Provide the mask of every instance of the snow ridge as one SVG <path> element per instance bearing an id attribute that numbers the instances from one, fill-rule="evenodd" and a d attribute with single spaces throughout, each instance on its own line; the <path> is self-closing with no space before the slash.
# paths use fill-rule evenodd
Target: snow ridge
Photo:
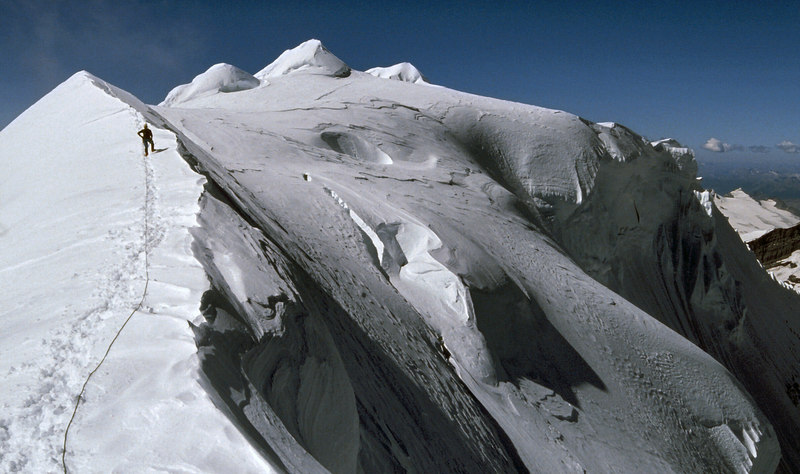
<path id="1" fill-rule="evenodd" d="M 66 460 L 69 431 L 74 421 L 88 384 L 93 376 L 100 368 L 106 360 L 112 348 L 122 332 L 136 313 L 141 310 L 146 297 L 150 280 L 149 269 L 150 271 L 149 255 L 151 247 L 159 242 L 151 243 L 149 235 L 151 228 L 151 219 L 153 200 L 152 168 L 145 159 L 145 182 L 144 211 L 143 218 L 144 244 L 142 252 L 144 256 L 144 285 L 141 298 L 129 315 L 118 329 L 109 343 L 105 352 L 93 370 L 89 372 L 77 396 L 72 414 L 65 429 L 61 454 L 61 462 L 64 472 L 68 472 Z"/>
<path id="2" fill-rule="evenodd" d="M 151 469 L 217 471 L 219 460 L 237 460 L 245 472 L 270 472 L 269 465 L 257 455 L 233 425 L 212 405 L 197 378 L 196 348 L 186 321 L 196 317 L 198 300 L 207 283 L 202 270 L 187 248 L 188 228 L 194 225 L 201 178 L 190 170 L 175 151 L 175 135 L 155 125 L 163 122 L 137 98 L 85 72 L 80 71 L 31 107 L 1 132 L 0 155 L 13 182 L 0 177 L 0 219 L 6 227 L 0 247 L 0 281 L 5 290 L 0 295 L 0 369 L 5 381 L 0 397 L 4 409 L 0 419 L 0 472 L 61 472 L 59 456 L 76 394 L 134 306 L 140 301 L 146 279 L 144 256 L 150 260 L 148 289 L 140 313 L 130 318 L 101 367 L 89 381 L 68 435 L 65 458 L 70 471 L 139 472 Z M 147 119 L 160 152 L 144 161 L 137 131 Z M 215 446 L 207 459 L 195 457 L 198 435 Z M 49 130 L 48 140 L 41 140 L 41 129 Z"/>
<path id="3" fill-rule="evenodd" d="M 64 446 L 58 441 L 76 403 L 75 397 L 90 368 L 99 358 L 97 348 L 105 348 L 111 336 L 110 327 L 119 328 L 118 316 L 129 312 L 142 295 L 143 267 L 148 245 L 143 240 L 149 219 L 154 224 L 153 216 L 136 208 L 142 205 L 142 194 L 153 199 L 152 189 L 135 186 L 136 209 L 115 209 L 106 215 L 115 217 L 98 225 L 87 215 L 87 222 L 78 228 L 78 235 L 92 235 L 94 239 L 80 240 L 62 247 L 61 238 L 68 242 L 76 237 L 69 232 L 76 225 L 66 224 L 56 231 L 47 228 L 49 210 L 75 215 L 70 200 L 55 207 L 52 193 L 97 193 L 115 200 L 126 193 L 110 191 L 102 181 L 76 177 L 71 163 L 80 161 L 80 157 L 97 155 L 92 143 L 105 134 L 113 136 L 115 128 L 123 124 L 141 123 L 141 117 L 134 107 L 146 107 L 139 100 L 82 70 L 74 75 L 28 110 L 3 132 L 15 147 L 27 147 L 15 153 L 6 148 L 1 151 L 11 171 L 20 157 L 26 158 L 24 166 L 36 173 L 35 188 L 29 174 L 21 170 L 14 173 L 22 189 L 4 188 L 21 196 L 29 194 L 25 187 L 51 190 L 25 199 L 34 212 L 7 205 L 3 209 L 4 216 L 19 223 L 10 230 L 11 248 L 17 248 L 15 255 L 4 254 L 0 259 L 4 263 L 25 259 L 1 270 L 5 288 L 10 288 L 13 276 L 34 273 L 56 261 L 70 260 L 76 276 L 93 283 L 76 301 L 70 301 L 51 313 L 32 301 L 30 310 L 17 310 L 22 316 L 35 320 L 26 312 L 34 310 L 37 318 L 56 318 L 52 328 L 41 337 L 41 356 L 9 368 L 8 378 L 12 380 L 37 371 L 34 384 L 21 406 L 12 403 L 11 414 L 18 410 L 19 420 L 3 423 L 10 434 L 9 452 L 0 454 L 0 471 L 22 469 L 42 472 L 57 469 L 57 455 Z M 100 270 L 74 261 L 75 257 L 88 249 L 108 258 L 109 266 Z M 34 134 L 41 126 L 57 130 L 46 143 L 27 136 L 25 122 L 35 123 Z M 19 235 L 27 229 L 46 228 L 43 232 L 56 238 L 54 252 L 46 251 L 48 244 L 40 237 Z M 95 162 L 85 158 L 88 166 L 114 177 L 107 161 Z M 136 153 L 130 162 L 123 154 L 123 166 L 142 165 L 146 178 L 150 171 Z M 63 139 L 75 135 L 92 137 L 81 146 Z M 30 277 L 35 284 L 47 285 L 48 277 Z M 6 353 L 3 358 L 14 363 L 19 356 Z M 29 214 L 43 220 L 25 223 Z M 24 245 L 25 241 L 39 242 L 40 248 Z M 55 286 L 75 287 L 68 281 L 62 281 Z M 60 157 L 57 164 L 47 162 L 50 156 Z M 26 293 L 17 283 L 17 298 Z M 152 214 L 152 202 L 147 198 L 144 203 Z M 10 314 L 4 314 L 0 320 L 14 321 Z M 52 172 L 56 180 L 47 183 Z M 91 124 L 94 134 L 90 133 L 86 123 Z M 42 450 L 53 456 L 41 457 Z"/>

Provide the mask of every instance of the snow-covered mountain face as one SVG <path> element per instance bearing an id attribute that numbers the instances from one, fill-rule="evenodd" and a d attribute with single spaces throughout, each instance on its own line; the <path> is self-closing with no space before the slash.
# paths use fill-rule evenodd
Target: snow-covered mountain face
<path id="1" fill-rule="evenodd" d="M 777 228 L 788 228 L 800 223 L 800 218 L 789 211 L 779 208 L 774 200 L 756 200 L 739 188 L 726 195 L 714 194 L 713 199 L 715 205 L 729 221 L 731 225 L 741 237 L 744 242 L 750 242 Z"/>
<path id="2" fill-rule="evenodd" d="M 620 170 L 616 170 L 597 182 L 595 194 L 604 198 L 590 201 L 556 225 L 556 233 L 568 252 L 595 278 L 686 337 L 725 364 L 746 387 L 776 426 L 783 446 L 799 446 L 795 427 L 798 422 L 797 363 L 792 353 L 798 342 L 798 303 L 796 297 L 769 277 L 730 226 L 725 218 L 711 203 L 708 192 L 696 190 L 693 175 L 678 171 L 666 160 L 639 160 Z M 796 470 L 797 449 L 788 448 L 783 451 L 782 469 L 789 472 Z M 655 192 L 659 206 L 641 211 L 639 202 L 652 200 Z M 590 244 L 579 236 L 590 234 L 594 235 Z"/>
<path id="3" fill-rule="evenodd" d="M 119 108 L 150 122 L 207 181 L 190 244 L 211 284 L 199 302 L 205 320 L 192 319 L 204 386 L 228 418 L 217 429 L 239 428 L 228 449 L 194 460 L 156 455 L 159 467 L 187 463 L 209 471 L 249 470 L 259 462 L 290 472 L 451 472 L 772 472 L 782 453 L 782 468 L 796 469 L 798 438 L 798 296 L 773 283 L 712 204 L 702 205 L 691 152 L 673 141 L 649 143 L 621 125 L 591 123 L 568 113 L 492 99 L 351 70 L 314 39 L 286 53 L 255 76 L 259 84 L 226 93 L 214 84 L 229 84 L 233 76 L 197 77 L 195 90 L 159 107 L 150 107 L 93 78 L 74 96 L 108 94 Z M 91 466 L 91 430 L 83 423 L 112 402 L 100 391 L 80 406 L 74 430 L 79 444 L 66 448 L 74 465 Z M 148 380 L 150 369 L 134 365 L 98 385 L 101 390 L 120 377 Z M 126 461 L 138 444 L 131 438 L 108 448 Z M 135 134 L 136 123 L 117 124 L 119 141 Z M 2 132 L 7 143 L 27 128 L 15 123 Z M 105 117 L 104 110 L 89 108 L 81 123 Z M 181 379 L 187 399 L 198 384 Z M 242 434 L 252 443 L 251 453 L 242 451 Z M 7 433 L 24 433 L 15 419 Z M 77 394 L 81 381 L 64 388 Z M 15 262 L 0 271 L 12 274 Z M 42 390 L 32 381 L 25 390 Z"/>
<path id="4" fill-rule="evenodd" d="M 748 243 L 748 247 L 754 252 L 761 263 L 774 278 L 800 293 L 800 223 L 792 227 L 775 229 Z"/>
<path id="5" fill-rule="evenodd" d="M 715 205 L 723 214 L 742 239 L 755 254 L 759 261 L 773 277 L 784 285 L 800 294 L 800 218 L 789 211 L 778 208 L 776 202 L 772 200 L 761 201 L 754 199 L 738 188 L 725 196 L 714 194 Z"/>

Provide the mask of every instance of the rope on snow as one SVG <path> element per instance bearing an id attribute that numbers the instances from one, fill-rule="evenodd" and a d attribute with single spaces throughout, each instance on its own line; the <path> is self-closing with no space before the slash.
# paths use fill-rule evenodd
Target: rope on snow
<path id="1" fill-rule="evenodd" d="M 68 474 L 68 471 L 65 459 L 66 455 L 66 449 L 69 431 L 73 422 L 87 386 L 91 378 L 99 369 L 105 361 L 112 347 L 134 314 L 142 308 L 147 292 L 149 281 L 149 238 L 148 234 L 149 224 L 149 209 L 150 189 L 149 174 L 145 168 L 145 179 L 144 234 L 145 243 L 144 247 L 145 257 L 145 284 L 141 299 L 118 330 L 106 349 L 105 353 L 95 368 L 88 374 L 76 399 L 73 412 L 65 431 L 61 456 L 61 461 L 64 474 Z M 145 167 L 148 165 L 145 157 Z"/>

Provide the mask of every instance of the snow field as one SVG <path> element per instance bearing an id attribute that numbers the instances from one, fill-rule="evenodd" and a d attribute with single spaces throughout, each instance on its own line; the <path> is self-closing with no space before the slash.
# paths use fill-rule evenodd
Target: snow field
<path id="1" fill-rule="evenodd" d="M 800 222 L 800 218 L 788 211 L 778 209 L 775 202 L 771 200 L 757 201 L 740 189 L 736 189 L 724 197 L 714 193 L 714 203 L 745 243 L 755 240 L 776 229 L 789 228 L 796 225 Z M 773 278 L 785 287 L 800 293 L 800 251 L 796 251 L 779 261 L 773 263 L 767 270 Z"/>
<path id="2" fill-rule="evenodd" d="M 731 225 L 739 234 L 745 243 L 755 239 L 776 228 L 788 228 L 800 223 L 800 217 L 796 216 L 790 212 L 777 208 L 775 202 L 771 200 L 757 201 L 738 188 L 725 196 L 714 193 L 713 199 L 716 206 L 728 219 Z"/>

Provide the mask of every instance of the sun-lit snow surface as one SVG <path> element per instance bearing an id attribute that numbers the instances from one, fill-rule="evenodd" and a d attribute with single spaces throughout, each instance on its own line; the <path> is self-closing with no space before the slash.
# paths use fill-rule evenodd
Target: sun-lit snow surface
<path id="1" fill-rule="evenodd" d="M 145 283 L 145 253 L 149 256 L 149 284 L 142 311 L 135 314 L 89 385 L 69 435 L 66 457 L 68 472 L 263 472 L 270 467 L 210 399 L 200 380 L 195 342 L 186 321 L 197 319 L 199 298 L 208 285 L 203 270 L 192 255 L 189 228 L 196 225 L 197 200 L 204 179 L 190 170 L 176 151 L 175 135 L 153 125 L 156 146 L 167 149 L 145 160 L 136 131 L 143 125 L 146 106 L 133 97 L 85 73 L 78 73 L 46 96 L 0 132 L 0 160 L 5 168 L 0 181 L 0 370 L 3 380 L 0 396 L 0 472 L 60 472 L 63 435 L 83 381 L 100 359 L 115 333 L 141 298 Z"/>
<path id="2" fill-rule="evenodd" d="M 270 465 L 293 472 L 516 472 L 770 472 L 780 456 L 776 433 L 761 411 L 769 416 L 784 447 L 784 469 L 797 467 L 798 342 L 797 297 L 769 279 L 715 207 L 708 215 L 699 200 L 692 153 L 673 141 L 651 144 L 617 123 L 592 124 L 568 113 L 389 80 L 351 70 L 314 40 L 288 51 L 260 73 L 261 87 L 236 92 L 203 94 L 149 113 L 138 101 L 93 78 L 91 91 L 119 97 L 114 108 L 71 112 L 92 128 L 127 115 L 132 118 L 97 136 L 119 140 L 134 166 L 153 166 L 176 149 L 210 179 L 190 246 L 213 284 L 201 299 L 205 323 L 193 327 L 208 391 L 228 417 L 221 417 L 198 392 L 193 356 L 152 350 L 144 344 L 165 344 L 161 320 L 181 325 L 179 341 L 188 345 L 185 322 L 195 316 L 172 309 L 181 317 L 159 319 L 162 294 L 149 295 L 146 304 L 155 311 L 133 316 L 147 328 L 123 333 L 117 363 L 112 356 L 91 385 L 70 436 L 67 460 L 83 470 L 177 470 L 246 471 Z M 55 365 L 35 341 L 52 339 L 37 333 L 29 344 L 4 343 L 2 350 L 27 402 L 5 392 L 3 463 L 35 462 L 52 471 L 71 393 L 103 344 L 57 345 L 58 352 L 78 359 L 56 373 L 72 374 L 61 403 L 50 402 L 46 368 Z M 85 304 L 86 298 L 47 275 L 13 273 L 38 254 L 11 260 L 4 241 L 2 263 L 20 289 L 4 300 L 3 333 L 20 333 L 18 312 L 29 304 L 54 304 L 56 309 L 34 307 L 34 314 L 53 314 L 67 305 L 34 293 L 16 280 L 44 281 L 47 292 Z M 195 263 L 187 256 L 186 222 L 163 225 L 184 238 L 184 247 L 165 246 L 186 264 L 170 273 L 187 306 L 200 305 Z M 133 110 L 145 112 L 158 131 L 157 140 L 179 140 L 171 149 L 142 162 L 133 136 L 142 119 Z M 128 221 L 126 235 L 111 240 L 127 250 L 102 262 L 95 279 L 108 279 L 110 265 L 131 256 L 141 267 L 145 233 Z M 104 422 L 116 405 L 153 438 L 145 441 L 126 431 L 128 423 Z M 177 407 L 160 432 L 150 403 L 162 395 Z M 109 315 L 107 327 L 91 318 L 89 335 L 112 334 L 120 323 Z M 172 181 L 153 173 L 152 196 L 161 196 Z M 22 210 L 0 215 L 4 229 L 26 229 L 12 218 Z M 132 207 L 134 222 L 163 202 L 155 198 L 153 206 Z M 4 133 L 33 133 L 34 125 L 13 123 Z M 121 306 L 135 305 L 134 284 L 119 285 L 130 294 Z M 136 443 L 151 443 L 156 454 L 143 456 Z M 61 325 L 83 317 L 51 316 Z M 103 152 L 77 153 L 107 162 Z M 131 189 L 125 203 L 145 199 Z M 42 412 L 51 423 L 27 422 Z M 54 263 L 51 267 L 72 269 L 76 262 Z M 16 449 L 4 448 L 6 439 L 19 439 Z M 727 370 L 690 341 L 697 343 L 731 370 Z M 759 410 L 731 371 L 755 397 Z M 159 355 L 152 367 L 140 360 Z M 104 225 L 91 213 L 89 224 Z"/>
<path id="3" fill-rule="evenodd" d="M 790 287 L 795 291 L 800 293 L 800 250 L 796 250 L 790 255 L 778 261 L 775 265 L 768 268 L 768 271 L 777 281 L 782 282 Z"/>
<path id="4" fill-rule="evenodd" d="M 386 68 L 380 67 L 369 69 L 364 72 L 382 78 L 414 83 L 419 84 L 427 84 L 428 82 L 416 67 L 409 63 L 403 62 Z"/>
<path id="5" fill-rule="evenodd" d="M 263 81 L 300 71 L 307 73 L 312 73 L 339 77 L 346 76 L 350 73 L 350 68 L 342 61 L 325 48 L 319 40 L 313 39 L 305 42 L 293 49 L 284 51 L 276 60 L 257 73 L 255 77 Z"/>
<path id="6" fill-rule="evenodd" d="M 755 200 L 741 189 L 737 189 L 726 195 L 714 194 L 714 204 L 722 213 L 745 242 L 753 240 L 776 228 L 788 228 L 800 223 L 800 218 L 792 213 L 778 208 L 774 200 Z"/>
<path id="7" fill-rule="evenodd" d="M 749 243 L 767 234 L 776 229 L 787 229 L 800 223 L 800 218 L 792 213 L 778 208 L 776 202 L 772 200 L 756 200 L 738 188 L 727 195 L 723 196 L 714 193 L 714 202 L 716 206 L 737 232 L 744 242 Z M 764 262 L 767 266 L 767 271 L 778 281 L 800 294 L 800 250 L 797 250 L 774 262 Z M 773 234 L 764 238 L 774 238 Z"/>
<path id="8" fill-rule="evenodd" d="M 191 83 L 178 86 L 171 91 L 160 105 L 173 106 L 191 99 L 220 92 L 233 92 L 250 89 L 260 85 L 260 81 L 250 74 L 232 65 L 221 63 L 213 66 L 204 73 L 194 78 Z"/>

